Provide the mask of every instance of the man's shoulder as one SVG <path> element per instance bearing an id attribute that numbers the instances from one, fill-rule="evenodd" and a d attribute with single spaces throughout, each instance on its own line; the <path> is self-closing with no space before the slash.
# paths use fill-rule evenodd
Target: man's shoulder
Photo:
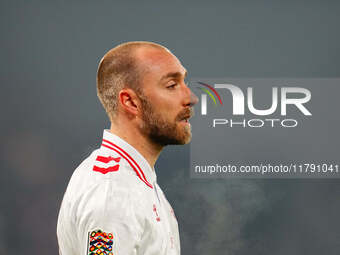
<path id="1" fill-rule="evenodd" d="M 128 162 L 117 153 L 110 152 L 102 148 L 98 148 L 91 153 L 75 170 L 73 173 L 69 183 L 68 188 L 74 195 L 79 196 L 88 192 L 95 187 L 99 187 L 107 185 L 110 186 L 110 191 L 119 190 L 124 190 L 128 193 L 135 192 L 140 189 L 145 189 L 145 187 L 131 167 Z"/>
<path id="2" fill-rule="evenodd" d="M 117 160 L 116 155 L 112 154 L 107 154 L 104 150 L 96 149 L 85 159 L 81 163 L 75 170 L 68 184 L 63 201 L 63 210 L 67 212 L 73 219 L 81 219 L 88 213 L 101 213 L 104 211 L 111 211 L 125 205 L 129 204 L 135 208 L 145 194 L 145 186 L 140 181 L 135 173 L 129 169 L 125 169 L 128 167 L 121 159 L 118 163 L 113 159 L 114 163 L 109 163 L 113 157 Z M 119 165 L 115 171 L 115 165 Z M 128 209 L 128 206 L 123 207 Z M 110 168 L 114 170 L 112 172 Z"/>

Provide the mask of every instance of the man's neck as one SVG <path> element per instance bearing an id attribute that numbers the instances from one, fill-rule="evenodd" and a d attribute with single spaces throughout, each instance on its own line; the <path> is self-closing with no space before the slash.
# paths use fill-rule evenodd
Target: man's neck
<path id="1" fill-rule="evenodd" d="M 113 134 L 118 136 L 124 140 L 137 150 L 148 162 L 153 169 L 155 167 L 154 166 L 163 148 L 162 146 L 153 143 L 142 134 L 141 133 L 137 128 L 120 128 L 122 127 L 126 127 L 126 125 L 114 125 L 112 122 L 111 126 L 110 131 Z"/>

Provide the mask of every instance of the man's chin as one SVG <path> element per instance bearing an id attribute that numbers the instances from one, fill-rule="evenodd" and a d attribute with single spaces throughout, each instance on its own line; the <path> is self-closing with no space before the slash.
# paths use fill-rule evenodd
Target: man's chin
<path id="1" fill-rule="evenodd" d="M 191 140 L 191 133 L 187 133 L 183 134 L 182 132 L 182 135 L 172 136 L 174 137 L 168 136 L 164 136 L 152 137 L 154 138 L 153 140 L 159 144 L 163 146 L 172 145 L 183 145 L 188 144 Z"/>
<path id="2" fill-rule="evenodd" d="M 183 140 L 179 143 L 177 144 L 180 145 L 185 145 L 190 143 L 191 139 L 192 138 L 187 138 L 189 139 Z"/>
<path id="3" fill-rule="evenodd" d="M 180 138 L 179 137 L 178 142 L 177 144 L 180 145 L 184 145 L 190 143 L 192 136 L 190 131 L 189 133 L 187 133 Z"/>
<path id="4" fill-rule="evenodd" d="M 146 125 L 141 128 L 142 132 L 149 137 L 150 140 L 156 144 L 163 146 L 172 145 L 183 145 L 188 144 L 191 140 L 191 129 L 190 124 L 178 123 L 176 125 L 170 126 L 165 127 L 165 126 L 162 127 L 158 126 Z"/>
<path id="5" fill-rule="evenodd" d="M 180 125 L 182 126 L 178 127 L 178 133 L 179 135 L 177 139 L 178 140 L 178 144 L 181 145 L 188 144 L 191 140 L 192 136 L 191 132 L 191 128 L 190 123 L 186 122 L 188 123 L 180 123 Z M 183 126 L 184 124 L 184 128 Z"/>

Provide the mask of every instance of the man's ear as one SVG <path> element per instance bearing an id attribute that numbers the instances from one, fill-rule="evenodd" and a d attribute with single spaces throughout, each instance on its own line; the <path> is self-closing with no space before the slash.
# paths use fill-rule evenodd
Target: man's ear
<path id="1" fill-rule="evenodd" d="M 135 91 L 129 88 L 123 88 L 119 93 L 118 100 L 119 98 L 119 103 L 123 111 L 124 111 L 134 116 L 138 115 L 138 111 L 140 111 L 140 101 Z"/>

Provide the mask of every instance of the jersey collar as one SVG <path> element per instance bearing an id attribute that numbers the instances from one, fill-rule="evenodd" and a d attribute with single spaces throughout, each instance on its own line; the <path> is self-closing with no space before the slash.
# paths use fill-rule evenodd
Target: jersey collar
<path id="1" fill-rule="evenodd" d="M 152 168 L 146 159 L 132 146 L 124 140 L 118 136 L 112 133 L 108 129 L 104 129 L 103 136 L 102 144 L 101 146 L 109 149 L 117 153 L 128 162 L 133 169 L 137 175 L 145 184 L 151 188 L 153 188 L 153 183 L 156 182 L 156 174 L 154 168 Z"/>

